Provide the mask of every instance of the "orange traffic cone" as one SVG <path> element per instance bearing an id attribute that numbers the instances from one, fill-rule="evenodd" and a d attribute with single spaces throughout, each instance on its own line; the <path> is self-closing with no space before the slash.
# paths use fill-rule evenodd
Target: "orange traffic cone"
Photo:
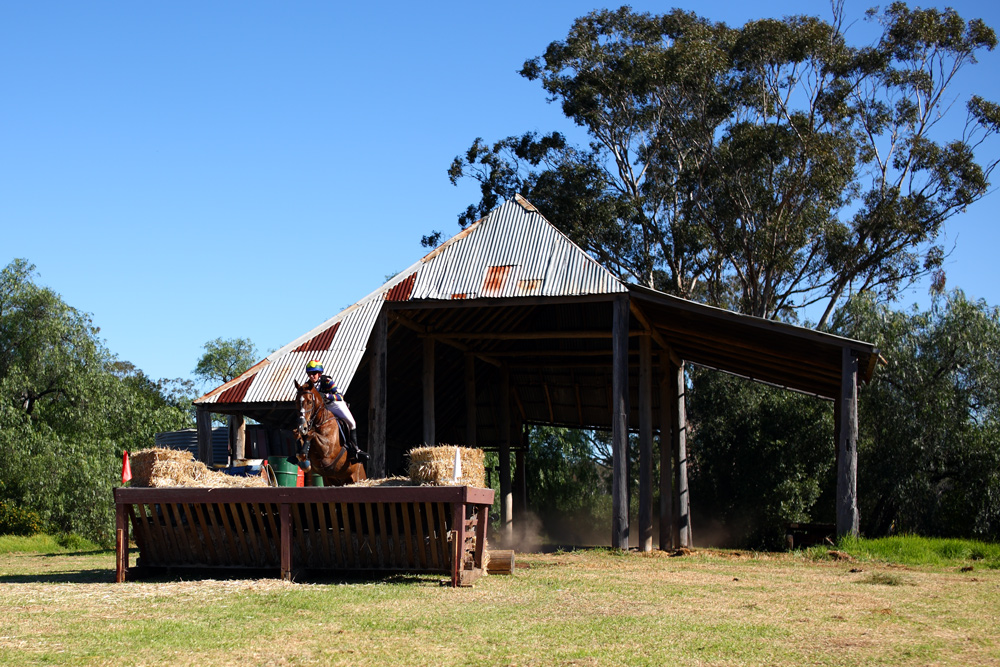
<path id="1" fill-rule="evenodd" d="M 123 456 L 122 477 L 122 484 L 124 484 L 130 480 L 131 480 L 132 476 L 130 468 L 128 453 L 129 452 L 125 451 Z"/>

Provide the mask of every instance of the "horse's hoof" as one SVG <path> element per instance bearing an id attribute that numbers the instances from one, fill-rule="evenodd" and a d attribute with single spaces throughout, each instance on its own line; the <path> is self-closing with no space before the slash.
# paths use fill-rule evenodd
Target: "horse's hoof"
<path id="1" fill-rule="evenodd" d="M 298 464 L 301 469 L 305 471 L 307 471 L 311 468 L 311 464 L 309 460 L 304 460 L 306 461 L 300 461 Z"/>

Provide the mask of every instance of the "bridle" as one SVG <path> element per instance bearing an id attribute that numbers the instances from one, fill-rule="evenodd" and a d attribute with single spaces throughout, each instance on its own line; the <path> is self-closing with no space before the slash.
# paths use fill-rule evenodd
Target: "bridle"
<path id="1" fill-rule="evenodd" d="M 334 417 L 326 410 L 322 397 L 313 387 L 306 390 L 303 386 L 299 393 L 298 400 L 300 414 L 299 433 L 301 437 L 301 455 L 308 458 L 311 441 L 305 437 L 310 429 L 315 432 L 319 431 L 320 427 Z M 340 442 L 340 451 L 334 458 L 334 465 L 347 454 L 347 449 Z M 310 415 L 307 419 L 305 402 L 308 395 Z"/>
<path id="2" fill-rule="evenodd" d="M 311 426 L 311 430 L 316 431 L 329 420 L 329 416 L 324 415 L 322 400 L 314 389 L 309 389 L 300 393 L 298 398 L 299 402 L 300 416 L 299 431 L 303 436 Z M 306 407 L 303 405 L 308 395 L 309 401 L 310 414 L 308 418 L 306 416 Z"/>

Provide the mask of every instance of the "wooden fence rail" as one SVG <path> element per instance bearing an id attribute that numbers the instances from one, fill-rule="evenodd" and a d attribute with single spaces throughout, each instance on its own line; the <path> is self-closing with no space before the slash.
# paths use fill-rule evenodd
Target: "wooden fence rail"
<path id="1" fill-rule="evenodd" d="M 173 488 L 116 488 L 116 581 L 123 582 L 129 574 L 129 533 L 140 551 L 135 574 L 162 568 L 237 568 L 276 569 L 286 581 L 296 569 L 389 573 L 441 573 L 450 575 L 452 586 L 469 585 L 482 574 L 488 512 L 493 500 L 493 490 L 462 486 L 443 487 Z"/>

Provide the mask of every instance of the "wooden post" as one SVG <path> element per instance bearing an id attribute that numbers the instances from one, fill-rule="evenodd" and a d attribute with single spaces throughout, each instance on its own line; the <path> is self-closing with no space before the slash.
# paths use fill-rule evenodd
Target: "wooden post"
<path id="1" fill-rule="evenodd" d="M 423 446 L 436 446 L 435 425 L 435 399 L 434 395 L 435 381 L 435 344 L 433 338 L 427 337 L 423 339 Z"/>
<path id="2" fill-rule="evenodd" d="M 506 546 L 511 546 L 513 537 L 513 501 L 510 456 L 510 433 L 511 429 L 510 408 L 510 377 L 509 370 L 505 365 L 501 370 L 500 411 L 500 422 L 498 426 L 501 436 L 499 451 L 500 501 L 501 518 L 500 527 L 501 541 Z"/>
<path id="3" fill-rule="evenodd" d="M 247 458 L 245 449 L 246 437 L 245 418 L 241 415 L 230 415 L 228 418 L 229 438 L 231 455 L 234 460 L 242 460 Z"/>
<path id="4" fill-rule="evenodd" d="M 639 547 L 644 553 L 653 549 L 653 534 L 652 459 L 652 370 L 651 337 L 644 334 L 640 339 L 639 404 L 640 473 L 639 490 Z"/>
<path id="5" fill-rule="evenodd" d="M 370 387 L 368 425 L 368 451 L 370 458 L 366 472 L 369 478 L 384 478 L 386 474 L 386 441 L 387 363 L 387 313 L 384 306 L 376 320 L 372 336 L 372 354 L 370 360 Z"/>
<path id="6" fill-rule="evenodd" d="M 465 503 L 455 502 L 451 504 L 452 514 L 452 530 L 453 536 L 451 578 L 451 583 L 452 587 L 458 587 L 460 583 L 460 578 L 463 567 L 463 561 L 466 538 L 466 523 L 465 519 L 466 511 L 466 507 Z"/>
<path id="7" fill-rule="evenodd" d="M 514 505 L 514 512 L 523 516 L 527 509 L 527 491 L 526 472 L 525 468 L 526 462 L 526 451 L 527 437 L 523 426 L 517 430 L 520 437 L 519 446 L 515 452 L 515 465 L 513 479 L 514 495 L 517 501 Z"/>
<path id="8" fill-rule="evenodd" d="M 691 547 L 690 511 L 688 489 L 686 443 L 686 391 L 684 365 L 672 365 L 672 391 L 673 397 L 672 406 L 672 443 L 676 462 L 675 499 L 675 515 L 677 519 L 677 543 L 679 547 Z"/>
<path id="9" fill-rule="evenodd" d="M 612 547 L 627 550 L 629 545 L 628 486 L 628 351 L 629 311 L 627 295 L 619 295 L 614 298 L 613 307 L 612 355 L 613 364 L 612 393 L 612 454 L 613 458 L 612 511 Z"/>
<path id="10" fill-rule="evenodd" d="M 291 506 L 288 502 L 279 504 L 279 536 L 280 564 L 281 578 L 286 581 L 290 581 L 292 577 L 292 531 Z"/>
<path id="11" fill-rule="evenodd" d="M 464 374 L 465 396 L 466 420 L 466 446 L 472 448 L 477 448 L 477 425 L 476 402 L 475 363 L 475 358 L 471 353 L 466 353 L 465 358 Z"/>
<path id="12" fill-rule="evenodd" d="M 125 508 L 124 504 L 116 502 L 116 583 L 123 583 L 126 577 L 129 564 L 129 554 L 128 549 L 129 539 L 128 520 L 125 512 Z"/>
<path id="13" fill-rule="evenodd" d="M 857 452 L 858 430 L 857 394 L 858 372 L 858 360 L 850 348 L 844 346 L 842 354 L 842 383 L 836 412 L 838 417 L 837 440 L 837 490 L 836 527 L 838 537 L 848 535 L 855 536 L 859 535 L 859 519 L 857 501 Z"/>
<path id="14" fill-rule="evenodd" d="M 198 459 L 210 467 L 213 462 L 213 452 L 212 421 L 211 414 L 207 406 L 199 405 L 196 408 L 197 440 Z"/>
<path id="15" fill-rule="evenodd" d="M 659 488 L 660 494 L 659 517 L 659 549 L 664 550 L 672 550 L 675 544 L 674 539 L 676 524 L 674 520 L 673 483 L 674 471 L 672 452 L 671 421 L 672 409 L 670 385 L 671 375 L 668 371 L 663 373 L 660 384 L 660 431 L 659 436 L 660 458 L 660 471 Z"/>

